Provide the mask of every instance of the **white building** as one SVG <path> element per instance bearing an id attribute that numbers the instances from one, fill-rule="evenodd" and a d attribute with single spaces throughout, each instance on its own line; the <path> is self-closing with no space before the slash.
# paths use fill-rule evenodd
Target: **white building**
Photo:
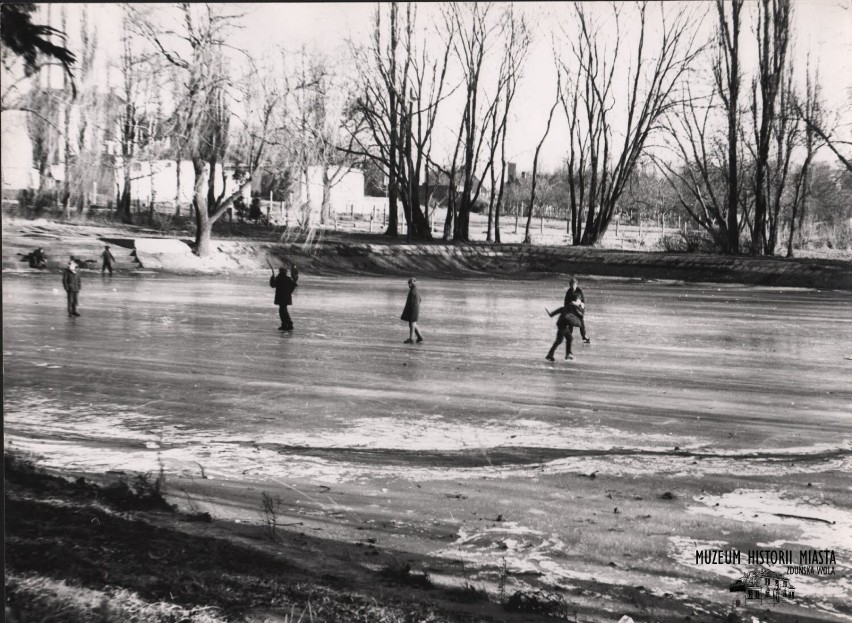
<path id="1" fill-rule="evenodd" d="M 2 188 L 4 195 L 24 189 L 31 189 L 38 186 L 38 171 L 33 168 L 33 146 L 27 127 L 27 112 L 19 110 L 5 110 L 0 117 L 0 128 L 2 132 L 0 139 L 0 176 L 2 176 Z"/>
<path id="2" fill-rule="evenodd" d="M 178 196 L 178 169 L 177 162 L 173 160 L 156 160 L 154 161 L 133 161 L 130 166 L 131 184 L 131 200 L 147 205 L 152 201 L 156 204 L 165 203 L 174 204 L 176 200 L 182 205 L 187 205 L 192 202 L 195 180 L 194 166 L 190 160 L 180 161 L 180 196 Z M 115 174 L 116 194 L 122 193 L 124 181 L 124 168 L 119 161 L 116 167 Z M 230 194 L 238 188 L 233 178 L 233 170 L 226 165 L 225 170 L 226 177 L 225 184 L 226 193 Z M 222 176 L 222 166 L 217 163 L 214 186 L 217 195 L 222 192 L 223 185 Z M 244 190 L 243 195 L 247 202 L 250 198 L 250 187 Z"/>
<path id="3" fill-rule="evenodd" d="M 353 212 L 361 213 L 364 196 L 364 175 L 362 170 L 350 168 L 331 167 L 328 174 L 331 181 L 331 185 L 329 193 L 330 206 L 332 214 L 349 214 Z M 297 174 L 298 183 L 291 189 L 290 198 L 291 204 L 295 207 L 302 208 L 309 204 L 312 216 L 312 221 L 319 218 L 322 206 L 324 190 L 323 175 L 323 166 L 316 165 L 308 167 L 307 184 L 304 174 Z"/>

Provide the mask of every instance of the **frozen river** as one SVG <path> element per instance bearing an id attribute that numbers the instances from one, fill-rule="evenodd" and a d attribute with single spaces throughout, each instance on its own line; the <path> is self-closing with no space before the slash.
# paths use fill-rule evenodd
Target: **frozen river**
<path id="1" fill-rule="evenodd" d="M 297 330 L 281 334 L 267 274 L 225 278 L 148 276 L 106 278 L 84 272 L 79 318 L 68 319 L 58 275 L 3 276 L 5 444 L 38 454 L 46 465 L 80 471 L 153 471 L 161 464 L 168 474 L 233 482 L 261 482 L 348 487 L 353 495 L 443 482 L 459 488 L 467 479 L 503 481 L 487 498 L 507 503 L 521 485 L 534 500 L 553 490 L 554 481 L 527 483 L 538 474 L 597 474 L 614 478 L 715 478 L 744 471 L 769 483 L 798 475 L 815 481 L 824 473 L 849 472 L 852 423 L 852 295 L 844 292 L 600 279 L 584 281 L 590 347 L 575 342 L 576 361 L 544 361 L 556 328 L 543 309 L 561 306 L 565 279 L 509 280 L 420 280 L 422 345 L 404 345 L 408 327 L 398 319 L 408 290 L 404 278 L 302 276 L 291 312 Z M 843 498 L 833 500 L 845 527 L 850 504 L 848 487 Z M 527 525 L 543 526 L 518 506 L 515 515 Z M 470 535 L 457 526 L 460 542 Z M 835 545 L 848 548 L 848 535 Z"/>

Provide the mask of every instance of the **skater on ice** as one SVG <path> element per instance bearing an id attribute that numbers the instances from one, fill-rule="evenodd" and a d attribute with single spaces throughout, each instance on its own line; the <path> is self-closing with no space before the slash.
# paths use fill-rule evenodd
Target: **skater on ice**
<path id="1" fill-rule="evenodd" d="M 70 260 L 63 273 L 63 286 L 67 294 L 67 304 L 69 317 L 76 317 L 81 315 L 77 312 L 78 294 L 81 289 L 81 282 L 76 261 Z"/>
<path id="2" fill-rule="evenodd" d="M 112 265 L 115 260 L 115 258 L 111 252 L 110 247 L 106 245 L 101 255 L 102 259 L 102 267 L 101 271 L 102 275 L 107 270 L 111 276 L 113 273 L 113 269 Z"/>
<path id="3" fill-rule="evenodd" d="M 587 336 L 584 319 L 585 309 L 585 300 L 583 291 L 579 286 L 577 278 L 571 277 L 569 283 L 569 288 L 566 292 L 564 303 L 564 307 L 569 309 L 573 315 L 580 319 L 580 323 L 579 328 L 582 339 L 585 344 L 590 344 L 591 340 Z"/>
<path id="4" fill-rule="evenodd" d="M 298 270 L 294 264 L 291 270 L 293 277 L 288 276 L 286 268 L 280 268 L 276 276 L 274 272 L 270 279 L 270 287 L 275 288 L 275 295 L 274 304 L 278 305 L 281 324 L 278 329 L 281 331 L 292 331 L 294 326 L 287 307 L 292 304 L 292 294 L 297 286 Z"/>
<path id="5" fill-rule="evenodd" d="M 408 281 L 409 291 L 407 299 L 400 319 L 409 323 L 409 338 L 403 342 L 406 344 L 413 344 L 415 335 L 417 344 L 423 342 L 423 338 L 417 326 L 417 322 L 419 319 L 419 313 L 421 298 L 417 290 L 416 283 L 416 279 L 412 277 Z"/>

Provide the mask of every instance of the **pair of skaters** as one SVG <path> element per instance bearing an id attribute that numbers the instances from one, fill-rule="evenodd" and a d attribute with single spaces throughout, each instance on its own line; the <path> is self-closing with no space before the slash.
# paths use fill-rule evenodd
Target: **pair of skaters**
<path id="1" fill-rule="evenodd" d="M 573 331 L 574 327 L 579 328 L 582 339 L 585 344 L 590 344 L 591 340 L 587 336 L 584 323 L 585 303 L 584 295 L 575 277 L 570 277 L 569 288 L 566 293 L 563 307 L 551 312 L 546 309 L 550 317 L 559 315 L 557 322 L 557 336 L 546 357 L 547 361 L 554 361 L 554 353 L 564 340 L 566 344 L 565 360 L 571 360 L 575 358 L 572 352 Z"/>

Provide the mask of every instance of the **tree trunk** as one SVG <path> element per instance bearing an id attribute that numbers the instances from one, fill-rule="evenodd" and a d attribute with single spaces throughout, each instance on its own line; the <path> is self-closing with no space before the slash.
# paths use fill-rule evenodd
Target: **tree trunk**
<path id="1" fill-rule="evenodd" d="M 202 258 L 209 254 L 212 235 L 212 223 L 209 218 L 208 207 L 209 181 L 216 173 L 207 171 L 207 164 L 201 157 L 193 157 L 192 161 L 194 172 L 194 185 L 193 208 L 196 223 L 195 254 Z"/>
<path id="2" fill-rule="evenodd" d="M 733 255 L 739 254 L 739 227 L 737 211 L 739 198 L 738 157 L 737 145 L 738 137 L 738 114 L 740 81 L 739 66 L 739 46 L 740 16 L 743 3 L 742 0 L 735 0 L 732 7 L 732 22 L 733 34 L 724 43 L 729 46 L 728 111 L 728 174 L 727 221 L 726 225 L 728 238 L 726 242 L 727 252 Z M 725 19 L 721 5 L 722 0 L 717 0 L 720 5 L 720 19 Z"/>
<path id="3" fill-rule="evenodd" d="M 175 160 L 176 168 L 176 186 L 175 209 L 175 217 L 180 217 L 181 186 L 181 161 L 179 158 Z"/>
<path id="4" fill-rule="evenodd" d="M 123 163 L 124 175 L 123 185 L 118 204 L 118 212 L 123 223 L 132 223 L 131 206 L 131 169 L 129 159 L 125 158 Z"/>
<path id="5" fill-rule="evenodd" d="M 322 203 L 320 217 L 320 223 L 324 224 L 331 219 L 331 180 L 328 171 L 328 166 L 323 164 L 322 173 L 323 190 Z"/>

